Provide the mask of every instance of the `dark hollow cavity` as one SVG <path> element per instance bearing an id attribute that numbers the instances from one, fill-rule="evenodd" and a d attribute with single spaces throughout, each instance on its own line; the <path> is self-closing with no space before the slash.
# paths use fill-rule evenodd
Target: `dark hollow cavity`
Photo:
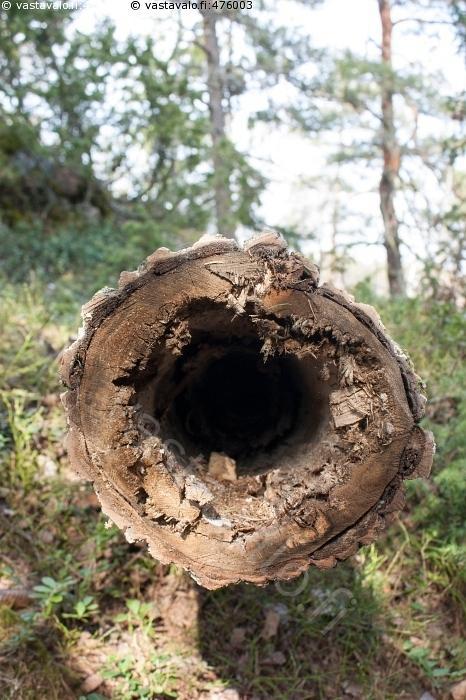
<path id="1" fill-rule="evenodd" d="M 226 350 L 224 355 L 213 360 L 198 374 L 194 373 L 184 392 L 175 399 L 174 408 L 175 420 L 192 442 L 204 455 L 213 451 L 222 452 L 236 459 L 244 458 L 258 451 L 270 449 L 281 439 L 290 432 L 296 421 L 301 399 L 288 358 L 271 358 L 265 362 L 259 352 L 241 347 Z"/>
<path id="2" fill-rule="evenodd" d="M 320 364 L 312 355 L 302 359 L 289 354 L 277 353 L 265 359 L 261 351 L 264 340 L 257 337 L 256 328 L 245 318 L 239 319 L 224 307 L 208 317 L 210 328 L 206 328 L 207 316 L 190 315 L 190 342 L 182 348 L 181 356 L 176 357 L 165 348 L 154 359 L 155 376 L 138 391 L 139 403 L 147 407 L 158 422 L 162 439 L 173 447 L 176 442 L 181 446 L 176 455 L 185 463 L 201 454 L 207 461 L 212 452 L 221 452 L 236 460 L 238 475 L 257 473 L 284 464 L 292 467 L 293 455 L 306 449 L 307 445 L 315 441 L 328 418 L 328 399 L 329 385 L 318 379 Z"/>

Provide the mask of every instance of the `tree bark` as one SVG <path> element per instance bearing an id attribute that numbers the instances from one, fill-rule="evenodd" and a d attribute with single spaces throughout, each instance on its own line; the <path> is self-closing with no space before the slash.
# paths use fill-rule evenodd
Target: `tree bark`
<path id="1" fill-rule="evenodd" d="M 390 0 L 378 0 L 382 31 L 382 67 L 383 71 L 381 81 L 382 95 L 381 99 L 382 123 L 383 170 L 379 186 L 380 200 L 380 205 L 384 226 L 384 243 L 386 250 L 389 289 L 392 297 L 405 295 L 405 284 L 400 251 L 399 227 L 395 207 L 396 180 L 398 176 L 400 165 L 400 150 L 397 142 L 394 118 L 393 99 L 392 42 L 392 25 Z"/>
<path id="2" fill-rule="evenodd" d="M 433 454 L 433 439 L 418 426 L 425 404 L 407 358 L 388 337 L 374 309 L 327 285 L 319 286 L 317 267 L 289 250 L 280 236 L 268 231 L 247 242 L 244 248 L 223 237 L 204 237 L 191 248 L 175 253 L 160 248 L 135 272 L 122 272 L 119 290 L 104 289 L 83 307 L 84 326 L 75 342 L 62 356 L 61 373 L 68 392 L 63 396 L 69 423 L 67 442 L 70 460 L 80 475 L 92 482 L 105 512 L 125 533 L 128 540 L 146 541 L 153 556 L 164 562 L 174 562 L 185 568 L 203 585 L 209 589 L 244 580 L 257 584 L 293 578 L 312 565 L 327 569 L 376 538 L 403 505 L 403 479 L 428 475 Z"/>
<path id="3" fill-rule="evenodd" d="M 225 124 L 225 115 L 223 106 L 224 92 L 224 84 L 220 60 L 220 54 L 216 30 L 217 14 L 214 10 L 200 9 L 203 18 L 204 48 L 207 59 L 207 82 L 209 97 L 210 125 L 211 130 L 213 173 L 216 217 L 218 233 L 229 238 L 235 238 L 235 224 L 232 216 L 230 182 L 229 184 L 230 171 L 228 160 L 225 156 L 226 135 Z"/>

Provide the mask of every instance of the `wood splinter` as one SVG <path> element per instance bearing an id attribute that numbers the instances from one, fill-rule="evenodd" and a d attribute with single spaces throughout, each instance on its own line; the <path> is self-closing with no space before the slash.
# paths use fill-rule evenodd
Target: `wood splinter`
<path id="1" fill-rule="evenodd" d="M 375 311 L 328 285 L 319 286 L 318 268 L 291 250 L 277 233 L 267 231 L 247 242 L 243 248 L 230 239 L 206 235 L 190 248 L 175 253 L 162 248 L 148 257 L 135 273 L 122 272 L 119 290 L 102 289 L 82 310 L 84 325 L 73 345 L 63 353 L 61 374 L 67 390 L 63 397 L 69 424 L 67 443 L 71 462 L 82 477 L 92 482 L 105 514 L 121 528 L 129 541 L 145 541 L 154 558 L 183 566 L 201 584 L 210 589 L 245 580 L 257 584 L 293 578 L 312 565 L 327 569 L 377 538 L 403 505 L 402 480 L 429 474 L 434 448 L 433 437 L 418 426 L 426 403 L 408 359 L 388 336 Z"/>

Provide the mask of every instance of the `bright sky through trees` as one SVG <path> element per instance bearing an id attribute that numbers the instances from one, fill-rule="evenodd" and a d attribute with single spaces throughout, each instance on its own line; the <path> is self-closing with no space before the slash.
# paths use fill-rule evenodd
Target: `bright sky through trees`
<path id="1" fill-rule="evenodd" d="M 228 126 L 230 134 L 237 146 L 250 156 L 252 164 L 265 174 L 269 182 L 263 195 L 260 215 L 268 225 L 294 226 L 316 238 L 304 246 L 311 254 L 319 256 L 331 246 L 330 222 L 332 202 L 325 179 L 329 172 L 326 160 L 340 137 L 347 143 L 358 136 L 350 129 L 344 134 L 329 133 L 316 137 L 268 125 L 247 126 L 250 115 L 265 106 L 269 95 L 262 91 L 249 91 L 237 99 L 233 116 Z M 328 0 L 316 9 L 307 8 L 298 3 L 285 0 L 277 4 L 274 16 L 277 23 L 289 27 L 295 26 L 309 36 L 312 45 L 336 53 L 349 50 L 365 58 L 377 60 L 379 55 L 380 27 L 376 0 L 358 0 L 351 2 Z M 446 95 L 460 92 L 466 85 L 466 74 L 453 29 L 445 24 L 422 25 L 422 32 L 414 33 L 419 25 L 406 19 L 411 16 L 423 16 L 423 11 L 411 12 L 404 7 L 395 6 L 393 12 L 394 21 L 402 17 L 404 21 L 394 28 L 394 68 L 399 71 L 419 64 L 425 74 L 437 74 Z M 129 35 L 158 34 L 163 22 L 167 51 L 175 39 L 179 13 L 162 10 L 147 10 L 142 2 L 140 10 L 131 10 L 129 2 L 88 2 L 75 21 L 74 27 L 91 34 L 97 22 L 107 15 L 116 23 L 117 37 L 123 38 Z M 351 174 L 353 190 L 346 203 L 351 231 L 360 230 L 358 237 L 364 245 L 378 240 L 380 232 L 379 199 L 377 189 L 377 168 L 369 169 L 367 174 L 360 167 Z M 364 250 L 364 260 L 359 262 L 356 279 L 384 265 L 385 254 L 382 247 L 374 245 Z M 420 115 L 418 127 L 420 132 L 437 137 L 451 132 L 451 120 Z M 409 248 L 403 251 L 409 266 L 415 264 L 415 253 L 425 245 L 422 235 L 409 231 Z M 445 194 L 437 182 L 427 174 L 423 181 L 433 207 L 442 202 Z M 197 10 L 183 10 L 181 14 L 183 25 L 188 28 L 200 20 Z M 272 91 L 277 100 L 288 98 L 289 86 L 279 83 Z M 358 258 L 358 246 L 352 248 L 353 257 Z M 399 134 L 402 141 L 404 136 L 402 126 Z M 400 213 L 406 204 L 399 202 Z M 405 114 L 406 120 L 409 125 L 410 115 Z M 325 257 L 319 261 L 325 266 Z M 141 154 L 134 154 L 137 161 Z"/>

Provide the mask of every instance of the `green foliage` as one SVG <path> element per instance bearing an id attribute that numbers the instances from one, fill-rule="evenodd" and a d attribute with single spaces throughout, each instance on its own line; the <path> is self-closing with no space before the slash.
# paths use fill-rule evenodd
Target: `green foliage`
<path id="1" fill-rule="evenodd" d="M 44 410 L 40 403 L 43 396 L 58 389 L 57 368 L 52 359 L 54 352 L 49 340 L 62 344 L 66 337 L 66 331 L 52 333 L 53 313 L 47 302 L 47 296 L 38 285 L 18 287 L 3 283 L 0 307 L 0 324 L 3 329 L 0 339 L 0 471 L 3 483 L 13 488 L 19 486 L 26 490 L 31 489 L 37 477 L 39 456 L 43 451 L 44 444 L 39 441 L 41 434 L 53 443 L 61 438 L 52 422 L 45 428 L 43 414 Z"/>
<path id="2" fill-rule="evenodd" d="M 8 80 L 0 89 L 0 112 L 4 118 L 0 133 L 0 206 L 3 220 L 11 229 L 3 234 L 13 238 L 25 222 L 33 230 L 37 229 L 37 220 L 41 221 L 50 238 L 57 234 L 57 246 L 62 250 L 64 224 L 68 235 L 95 222 L 96 226 L 111 226 L 118 237 L 125 227 L 124 222 L 150 232 L 155 228 L 174 239 L 191 239 L 203 232 L 214 217 L 211 168 L 205 168 L 211 157 L 209 116 L 205 98 L 205 55 L 188 41 L 178 41 L 167 59 L 162 24 L 157 27 L 157 36 L 133 37 L 117 42 L 113 24 L 107 19 L 94 29 L 92 39 L 72 28 L 73 14 L 64 12 L 49 14 L 42 12 L 30 13 L 13 11 L 0 14 L 0 66 L 4 65 Z M 229 140 L 225 145 L 223 163 L 229 178 L 234 200 L 231 215 L 234 223 L 253 223 L 253 212 L 265 180 Z M 52 243 L 48 250 L 53 258 Z"/>
<path id="3" fill-rule="evenodd" d="M 34 444 L 34 438 L 40 430 L 40 409 L 30 407 L 30 397 L 21 393 L 1 391 L 0 396 L 0 415 L 3 423 L 0 435 L 0 443 L 2 448 L 2 459 L 6 459 L 2 466 L 7 467 L 6 473 L 7 483 L 12 487 L 17 481 L 26 489 L 31 488 L 35 478 L 37 469 L 37 458 L 39 453 Z"/>
<path id="4" fill-rule="evenodd" d="M 430 401 L 424 427 L 433 430 L 437 446 L 431 482 L 409 482 L 408 491 L 413 529 L 403 528 L 399 534 L 394 533 L 382 551 L 388 553 L 402 549 L 404 566 L 412 569 L 413 580 L 406 593 L 413 605 L 410 627 L 414 633 L 418 624 L 432 616 L 431 603 L 418 609 L 417 604 L 435 590 L 440 591 L 460 617 L 466 613 L 466 551 L 464 544 L 466 537 L 465 511 L 466 497 L 466 362 L 465 325 L 464 313 L 451 301 L 438 301 L 433 298 L 415 298 L 388 302 L 375 298 L 366 282 L 355 290 L 356 298 L 376 304 L 387 327 L 403 349 L 407 350 L 417 370 L 426 383 L 426 392 Z M 432 678 L 439 679 L 445 674 L 453 679 L 460 676 L 466 661 L 465 650 L 460 648 L 454 666 L 450 665 L 448 658 L 436 658 L 426 646 L 414 646 L 407 641 L 404 646 L 405 653 Z"/>
<path id="5" fill-rule="evenodd" d="M 45 617 L 49 617 L 63 604 L 69 589 L 75 582 L 71 577 L 67 576 L 63 580 L 58 581 L 48 576 L 42 578 L 39 585 L 34 586 L 33 590 L 39 602 L 42 609 L 42 613 Z"/>
<path id="6" fill-rule="evenodd" d="M 119 613 L 115 618 L 115 622 L 124 623 L 127 625 L 130 632 L 134 631 L 135 626 L 139 626 L 150 636 L 153 632 L 152 627 L 154 612 L 150 604 L 144 603 L 137 599 L 126 600 L 127 611 L 124 613 Z"/>
<path id="7" fill-rule="evenodd" d="M 464 0 L 451 0 L 448 4 L 451 13 L 455 28 L 459 45 L 459 49 L 462 50 L 466 47 L 466 8 Z"/>
<path id="8" fill-rule="evenodd" d="M 63 616 L 81 621 L 86 620 L 93 617 L 99 610 L 98 604 L 94 600 L 93 596 L 86 595 L 83 599 L 76 602 L 72 613 L 64 613 Z"/>
<path id="9" fill-rule="evenodd" d="M 179 695 L 173 689 L 173 685 L 177 678 L 172 659 L 169 655 L 152 654 L 149 659 L 145 662 L 143 675 L 141 675 L 137 658 L 130 656 L 123 659 L 110 658 L 108 666 L 104 673 L 104 678 L 120 680 L 119 689 L 115 696 L 116 700 L 125 700 L 129 698 L 138 698 L 142 700 L 150 700 L 155 697 L 175 698 Z"/>
<path id="10" fill-rule="evenodd" d="M 43 395 L 57 386 L 56 373 L 50 353 L 54 351 L 47 336 L 55 335 L 59 344 L 66 339 L 66 330 L 62 327 L 55 325 L 57 318 L 52 302 L 52 292 L 42 283 L 34 280 L 31 284 L 13 285 L 6 279 L 2 279 L 1 286 L 0 324 L 3 330 L 0 339 L 0 389 L 7 391 L 17 390 L 19 395 L 32 393 L 36 398 Z"/>
<path id="11" fill-rule="evenodd" d="M 46 298 L 56 300 L 56 306 L 63 310 L 77 299 L 82 302 L 99 287 L 117 284 L 119 272 L 124 269 L 135 269 L 148 254 L 168 240 L 161 226 L 146 220 L 142 222 L 129 221 L 118 226 L 111 222 L 99 225 L 79 225 L 62 227 L 52 233 L 43 226 L 30 227 L 24 223 L 13 228 L 0 227 L 0 237 L 3 253 L 0 263 L 0 274 L 10 282 L 26 282 L 31 279 L 31 274 L 46 287 Z M 61 285 L 63 289 L 58 290 L 55 285 Z"/>

